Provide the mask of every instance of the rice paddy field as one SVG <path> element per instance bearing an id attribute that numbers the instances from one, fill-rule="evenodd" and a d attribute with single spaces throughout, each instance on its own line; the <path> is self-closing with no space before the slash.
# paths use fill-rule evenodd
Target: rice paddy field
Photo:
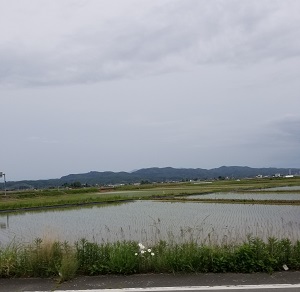
<path id="1" fill-rule="evenodd" d="M 199 184 L 170 185 L 136 189 L 118 189 L 104 193 L 97 190 L 90 192 L 67 194 L 50 193 L 24 196 L 18 194 L 0 202 L 5 204 L 18 202 L 20 206 L 28 201 L 51 202 L 55 199 L 63 205 L 65 197 L 72 203 L 61 206 L 52 205 L 48 208 L 19 209 L 0 213 L 0 244 L 5 245 L 13 241 L 22 242 L 31 242 L 37 238 L 50 238 L 61 241 L 74 242 L 82 238 L 99 243 L 133 240 L 150 244 L 155 244 L 161 240 L 179 242 L 193 241 L 199 243 L 209 243 L 214 244 L 243 242 L 249 235 L 258 237 L 265 240 L 269 237 L 288 238 L 294 242 L 300 238 L 300 183 L 299 179 L 277 182 L 269 180 L 255 182 L 251 181 L 215 182 Z M 79 199 L 86 204 L 75 204 Z"/>
<path id="2" fill-rule="evenodd" d="M 248 192 L 242 193 L 236 192 L 232 192 L 224 193 L 226 192 L 209 194 L 196 195 L 192 195 L 188 196 L 188 199 L 214 199 L 219 200 L 217 199 L 238 200 L 255 200 L 253 201 L 260 200 L 271 200 L 276 201 L 280 200 L 295 201 L 299 201 L 300 203 L 300 191 L 299 189 L 299 193 L 290 193 L 286 192 L 286 193 L 282 192 L 278 193 L 274 192 L 273 193 L 269 191 L 267 192 Z"/>
<path id="3" fill-rule="evenodd" d="M 274 180 L 270 179 L 254 180 L 202 182 L 178 184 L 161 184 L 136 187 L 128 186 L 108 190 L 98 189 L 64 190 L 34 190 L 19 192 L 9 192 L 6 196 L 0 195 L 0 277 L 57 277 L 58 281 L 64 281 L 79 275 L 123 274 L 155 272 L 159 273 L 194 272 L 271 272 L 285 269 L 300 270 L 300 178 Z"/>
<path id="4" fill-rule="evenodd" d="M 79 208 L 29 212 L 0 215 L 0 221 L 3 227 L 0 232 L 0 241 L 7 244 L 13 240 L 20 242 L 31 242 L 36 238 L 49 238 L 60 241 L 75 242 L 82 238 L 99 243 L 134 240 L 152 245 L 162 240 L 180 242 L 194 241 L 200 243 L 240 243 L 250 235 L 265 239 L 269 237 L 284 238 L 289 238 L 294 241 L 300 238 L 300 210 L 298 206 L 289 205 L 229 204 L 218 204 L 147 201 L 136 201 L 117 205 L 107 205 Z"/>

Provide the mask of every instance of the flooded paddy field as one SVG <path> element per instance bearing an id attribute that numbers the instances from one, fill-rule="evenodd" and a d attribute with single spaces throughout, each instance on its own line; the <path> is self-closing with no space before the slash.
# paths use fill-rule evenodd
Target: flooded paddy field
<path id="1" fill-rule="evenodd" d="M 300 193 L 300 186 L 284 186 L 280 187 L 276 187 L 264 189 L 259 190 L 261 191 L 299 191 Z"/>
<path id="2" fill-rule="evenodd" d="M 252 193 L 250 192 L 241 193 L 237 192 L 230 192 L 226 193 L 222 192 L 223 193 L 215 193 L 207 194 L 193 195 L 187 196 L 184 198 L 191 199 L 213 199 L 220 200 L 218 199 L 237 200 L 268 200 L 272 200 L 276 201 L 277 200 L 300 201 L 300 192 L 298 193 L 281 193 L 283 192 L 278 193 L 274 192 L 274 193 L 265 192 L 267 193 L 255 192 Z"/>
<path id="3" fill-rule="evenodd" d="M 68 209 L 54 209 L 50 210 L 0 214 L 0 244 L 4 245 L 13 241 L 18 242 L 30 242 L 37 238 L 73 242 L 83 238 L 97 242 L 113 242 L 119 240 L 134 240 L 151 244 L 161 240 L 169 240 L 180 242 L 193 240 L 206 243 L 240 242 L 246 239 L 249 234 L 265 239 L 271 236 L 279 238 L 287 237 L 294 241 L 300 238 L 300 207 L 291 205 L 226 204 L 184 202 L 135 201 L 116 205 L 101 205 Z"/>

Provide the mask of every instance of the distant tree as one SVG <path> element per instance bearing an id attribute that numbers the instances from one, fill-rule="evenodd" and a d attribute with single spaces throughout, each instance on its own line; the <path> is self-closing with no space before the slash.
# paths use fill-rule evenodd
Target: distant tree
<path id="1" fill-rule="evenodd" d="M 143 180 L 139 183 L 142 185 L 146 184 L 150 184 L 151 183 L 147 180 Z"/>
<path id="2" fill-rule="evenodd" d="M 80 181 L 76 181 L 72 183 L 71 182 L 70 187 L 76 188 L 78 188 L 82 187 L 82 185 Z"/>

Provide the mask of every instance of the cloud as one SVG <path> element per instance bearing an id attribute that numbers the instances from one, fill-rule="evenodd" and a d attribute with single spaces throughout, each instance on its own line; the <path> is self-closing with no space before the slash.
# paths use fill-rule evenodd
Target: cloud
<path id="1" fill-rule="evenodd" d="M 282 153 L 289 150 L 293 150 L 292 153 L 296 154 L 297 159 L 295 160 L 298 161 L 299 160 L 297 152 L 293 151 L 299 149 L 300 145 L 300 116 L 294 115 L 285 115 L 275 119 L 269 120 L 266 122 L 261 122 L 260 128 L 255 128 L 247 134 L 245 141 L 240 144 L 242 146 L 248 149 L 254 148 L 261 149 L 266 149 L 275 156 L 274 152 L 278 150 Z"/>
<path id="2" fill-rule="evenodd" d="M 274 128 L 275 128 L 275 137 L 276 141 L 279 141 L 283 143 L 290 143 L 294 145 L 300 146 L 300 116 L 290 115 L 288 115 L 280 119 L 276 120 L 272 123 Z"/>
<path id="3" fill-rule="evenodd" d="M 180 1 L 73 1 L 63 0 L 58 2 L 48 1 L 27 1 L 21 4 L 16 1 L 0 2 L 0 10 L 1 26 L 7 28 L 0 33 L 0 85 L 10 85 L 35 86 L 40 85 L 93 83 L 111 79 L 126 78 L 135 78 L 146 75 L 161 74 L 165 72 L 188 69 L 192 66 L 210 63 L 225 63 L 242 66 L 268 59 L 276 61 L 299 56 L 300 44 L 298 36 L 300 32 L 300 21 L 297 12 L 300 8 L 300 2 L 295 0 L 279 1 L 266 0 L 258 1 L 239 1 L 235 0 L 221 1 L 194 0 Z"/>

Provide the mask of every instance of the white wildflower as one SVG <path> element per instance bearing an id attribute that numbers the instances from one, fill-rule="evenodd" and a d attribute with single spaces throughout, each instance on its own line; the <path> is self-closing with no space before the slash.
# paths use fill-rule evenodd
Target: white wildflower
<path id="1" fill-rule="evenodd" d="M 156 255 L 152 252 L 151 251 L 151 256 L 152 256 Z"/>
<path id="2" fill-rule="evenodd" d="M 149 247 L 148 252 L 151 253 L 151 249 Z"/>
<path id="3" fill-rule="evenodd" d="M 141 250 L 144 250 L 145 248 L 145 246 L 141 243 L 138 244 L 138 245 Z"/>
<path id="4" fill-rule="evenodd" d="M 139 253 L 135 253 L 135 256 L 139 255 L 137 254 Z"/>
<path id="5" fill-rule="evenodd" d="M 144 254 L 146 252 L 143 250 L 141 250 L 141 254 Z"/>

